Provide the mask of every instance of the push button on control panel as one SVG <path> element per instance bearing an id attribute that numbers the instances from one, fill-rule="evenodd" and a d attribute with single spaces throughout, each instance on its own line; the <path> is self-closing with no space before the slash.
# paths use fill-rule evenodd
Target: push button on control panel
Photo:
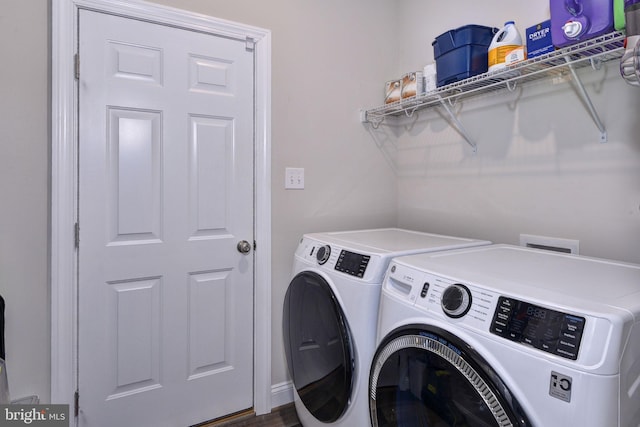
<path id="1" fill-rule="evenodd" d="M 429 284 L 428 282 L 425 282 L 423 285 L 420 295 L 421 298 L 426 298 L 427 294 L 428 294 Z"/>
<path id="2" fill-rule="evenodd" d="M 584 323 L 584 319 L 577 317 L 567 315 L 561 326 L 560 335 L 558 342 L 558 351 L 561 355 L 565 355 L 573 359 L 577 358 L 579 344 L 581 340 Z"/>
<path id="3" fill-rule="evenodd" d="M 499 301 L 493 321 L 491 325 L 491 332 L 500 336 L 506 337 L 508 333 L 507 326 L 512 313 L 513 303 L 511 299 L 502 297 Z"/>

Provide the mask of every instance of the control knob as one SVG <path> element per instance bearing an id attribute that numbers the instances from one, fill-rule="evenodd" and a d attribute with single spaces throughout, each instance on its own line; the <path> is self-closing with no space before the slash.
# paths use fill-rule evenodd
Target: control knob
<path id="1" fill-rule="evenodd" d="M 325 245 L 320 247 L 319 247 L 316 253 L 316 258 L 319 264 L 322 265 L 326 263 L 329 259 L 331 253 L 331 249 L 329 245 Z"/>
<path id="2" fill-rule="evenodd" d="M 472 300 L 471 293 L 467 287 L 461 284 L 453 284 L 446 288 L 442 295 L 441 302 L 442 309 L 446 315 L 452 318 L 459 318 L 465 315 L 470 309 Z"/>

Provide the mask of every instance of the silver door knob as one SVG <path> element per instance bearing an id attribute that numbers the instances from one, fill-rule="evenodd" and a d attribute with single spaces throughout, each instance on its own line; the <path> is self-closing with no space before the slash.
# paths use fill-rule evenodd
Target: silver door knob
<path id="1" fill-rule="evenodd" d="M 240 240 L 237 245 L 237 249 L 240 253 L 244 254 L 248 254 L 251 250 L 251 245 L 248 241 L 244 240 Z"/>

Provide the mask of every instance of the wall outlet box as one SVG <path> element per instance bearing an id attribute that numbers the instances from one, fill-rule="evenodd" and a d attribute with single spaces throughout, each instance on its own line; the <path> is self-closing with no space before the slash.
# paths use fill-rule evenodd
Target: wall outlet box
<path id="1" fill-rule="evenodd" d="M 291 168 L 287 167 L 285 170 L 285 189 L 304 189 L 304 168 Z"/>

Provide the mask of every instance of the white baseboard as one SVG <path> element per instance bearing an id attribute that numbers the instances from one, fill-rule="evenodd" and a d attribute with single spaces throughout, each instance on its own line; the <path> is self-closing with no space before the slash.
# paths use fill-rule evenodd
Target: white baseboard
<path id="1" fill-rule="evenodd" d="M 287 381 L 281 383 L 272 385 L 271 390 L 271 398 L 272 408 L 276 408 L 290 403 L 294 401 L 293 390 L 293 385 L 291 381 Z"/>

